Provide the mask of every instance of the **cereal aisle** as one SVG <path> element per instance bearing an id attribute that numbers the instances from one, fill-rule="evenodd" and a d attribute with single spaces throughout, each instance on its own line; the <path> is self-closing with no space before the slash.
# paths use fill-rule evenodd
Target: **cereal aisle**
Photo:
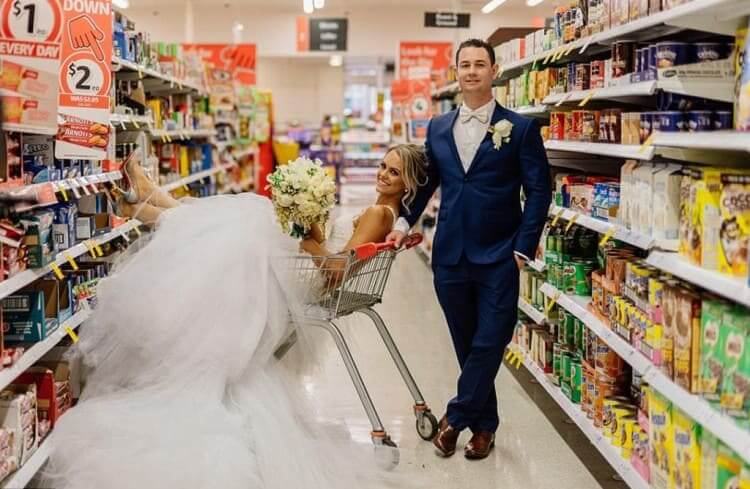
<path id="1" fill-rule="evenodd" d="M 313 487 L 459 487 L 635 489 L 750 489 L 750 0 L 507 0 L 393 3 L 370 0 L 283 0 L 279 2 L 195 0 L 0 0 L 0 488 Z"/>

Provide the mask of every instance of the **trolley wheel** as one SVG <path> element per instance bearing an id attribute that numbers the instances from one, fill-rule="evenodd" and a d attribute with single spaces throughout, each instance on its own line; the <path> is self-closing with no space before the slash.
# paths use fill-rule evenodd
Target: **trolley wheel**
<path id="1" fill-rule="evenodd" d="M 436 436 L 438 429 L 438 421 L 434 415 L 428 410 L 423 412 L 417 413 L 416 424 L 416 431 L 423 440 L 430 441 Z"/>

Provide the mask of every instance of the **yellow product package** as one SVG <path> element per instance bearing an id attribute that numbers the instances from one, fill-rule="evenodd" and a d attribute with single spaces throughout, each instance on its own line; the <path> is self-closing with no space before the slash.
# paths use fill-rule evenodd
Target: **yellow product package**
<path id="1" fill-rule="evenodd" d="M 747 277 L 748 271 L 748 247 L 750 243 L 750 172 L 733 171 L 724 173 L 721 178 L 722 186 L 720 201 L 721 219 L 719 258 L 719 270 L 723 273 L 736 276 Z"/>
<path id="2" fill-rule="evenodd" d="M 717 472 L 718 440 L 714 435 L 707 431 L 702 434 L 701 447 L 701 481 L 700 489 L 717 489 Z"/>
<path id="3" fill-rule="evenodd" d="M 738 489 L 740 482 L 740 475 L 742 467 L 741 459 L 730 449 L 722 444 L 720 444 L 718 449 L 717 464 L 716 489 Z"/>
<path id="4" fill-rule="evenodd" d="M 739 485 L 739 489 L 750 489 L 750 465 L 744 463 L 740 474 Z"/>
<path id="5" fill-rule="evenodd" d="M 650 438 L 651 476 L 651 489 L 672 489 L 673 473 L 675 466 L 674 462 L 673 435 L 671 417 L 671 406 L 668 400 L 651 389 L 649 395 L 649 422 L 651 431 Z"/>
<path id="6" fill-rule="evenodd" d="M 679 253 L 684 256 L 690 258 L 692 257 L 692 249 L 690 239 L 692 235 L 692 211 L 695 194 L 691 191 L 694 187 L 695 173 L 689 168 L 684 168 L 680 188 L 680 220 L 679 243 Z"/>
<path id="7" fill-rule="evenodd" d="M 701 426 L 677 408 L 673 408 L 672 415 L 672 422 L 674 438 L 674 454 L 675 462 L 673 478 L 674 482 L 673 489 L 695 489 L 700 487 L 701 473 Z"/>
<path id="8" fill-rule="evenodd" d="M 696 171 L 697 177 L 691 189 L 691 199 L 694 203 L 691 210 L 690 249 L 691 260 L 696 264 L 706 269 L 718 270 L 719 239 L 721 222 L 720 206 L 721 184 L 721 169 L 711 168 L 704 168 Z M 692 199 L 693 191 L 696 196 Z"/>

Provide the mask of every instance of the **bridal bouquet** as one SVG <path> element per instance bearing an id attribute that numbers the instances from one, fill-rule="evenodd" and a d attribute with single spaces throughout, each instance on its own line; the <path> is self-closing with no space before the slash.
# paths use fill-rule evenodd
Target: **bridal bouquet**
<path id="1" fill-rule="evenodd" d="M 277 218 L 283 230 L 294 238 L 301 238 L 307 234 L 314 223 L 326 222 L 335 202 L 335 184 L 332 178 L 327 174 L 319 160 L 313 161 L 306 158 L 299 158 L 284 165 L 280 166 L 267 178 Z"/>

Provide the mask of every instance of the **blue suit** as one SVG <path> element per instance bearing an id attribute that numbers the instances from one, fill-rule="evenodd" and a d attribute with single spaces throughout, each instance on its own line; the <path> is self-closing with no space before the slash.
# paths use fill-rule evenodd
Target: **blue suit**
<path id="1" fill-rule="evenodd" d="M 497 105 L 492 116 L 491 126 L 504 118 L 513 124 L 510 140 L 496 150 L 489 132 L 482 142 L 468 171 L 461 164 L 453 134 L 453 127 L 458 117 L 458 109 L 434 118 L 427 127 L 428 184 L 419 190 L 406 221 L 414 225 L 437 187 L 441 187 L 441 201 L 432 258 L 436 292 L 447 321 L 461 369 L 456 397 L 449 402 L 447 413 L 449 423 L 456 429 L 470 428 L 474 431 L 496 431 L 499 422 L 494 381 L 517 321 L 518 281 L 519 271 L 514 259 L 514 251 L 533 258 L 546 218 L 551 198 L 551 188 L 549 166 L 537 123 Z M 521 187 L 527 196 L 523 211 L 520 201 Z"/>

